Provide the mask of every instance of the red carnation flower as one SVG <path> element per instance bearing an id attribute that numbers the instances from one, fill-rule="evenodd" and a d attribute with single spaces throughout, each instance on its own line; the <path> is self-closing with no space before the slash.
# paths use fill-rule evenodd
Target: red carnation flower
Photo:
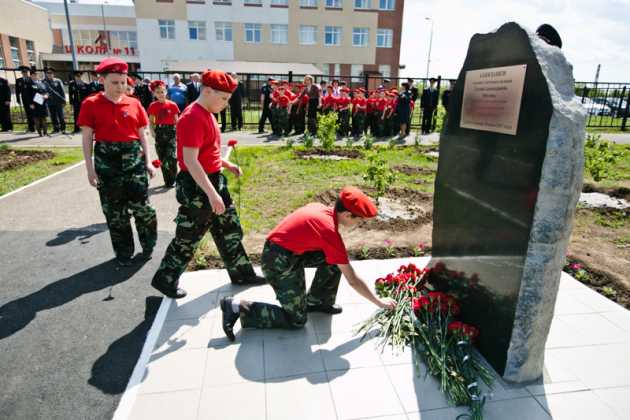
<path id="1" fill-rule="evenodd" d="M 152 164 L 154 167 L 159 169 L 160 168 L 162 163 L 160 163 L 162 162 L 158 159 L 152 161 Z"/>
<path id="2" fill-rule="evenodd" d="M 420 297 L 412 299 L 412 309 L 417 312 L 425 308 L 429 307 L 430 303 L 429 299 L 425 296 L 420 296 Z"/>
<path id="3" fill-rule="evenodd" d="M 232 139 L 228 140 L 228 144 L 227 142 L 228 147 L 233 147 L 237 145 L 238 141 L 235 139 Z"/>
<path id="4" fill-rule="evenodd" d="M 462 329 L 464 324 L 460 321 L 452 321 L 452 322 L 448 324 L 448 330 L 454 332 L 458 331 Z"/>

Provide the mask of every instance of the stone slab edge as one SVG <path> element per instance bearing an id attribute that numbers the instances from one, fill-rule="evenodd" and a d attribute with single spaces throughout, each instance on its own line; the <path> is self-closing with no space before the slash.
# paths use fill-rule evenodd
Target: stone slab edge
<path id="1" fill-rule="evenodd" d="M 574 94 L 573 68 L 559 48 L 551 46 L 538 38 L 536 34 L 525 29 L 529 36 L 531 45 L 546 79 L 553 107 L 552 117 L 550 121 L 546 152 L 543 163 L 537 201 L 523 271 L 513 330 L 508 351 L 504 379 L 515 382 L 524 382 L 538 379 L 543 374 L 544 350 L 551 323 L 563 265 L 583 180 L 586 111 Z"/>

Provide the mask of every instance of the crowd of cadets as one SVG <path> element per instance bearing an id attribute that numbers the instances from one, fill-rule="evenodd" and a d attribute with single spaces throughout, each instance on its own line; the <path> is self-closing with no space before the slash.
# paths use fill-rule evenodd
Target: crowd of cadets
<path id="1" fill-rule="evenodd" d="M 438 102 L 438 92 L 435 86 L 436 80 L 430 78 L 430 85 L 422 91 L 422 96 L 418 99 L 418 91 L 411 82 L 406 82 L 401 85 L 400 91 L 394 88 L 390 89 L 380 86 L 376 90 L 367 91 L 363 88 L 350 89 L 342 82 L 335 80 L 329 86 L 325 80 L 318 86 L 314 84 L 312 76 L 305 76 L 304 83 L 292 84 L 284 80 L 278 81 L 270 78 L 261 91 L 262 114 L 259 123 L 259 133 L 263 133 L 266 121 L 270 120 L 273 134 L 277 136 L 300 135 L 307 130 L 315 136 L 317 129 L 317 114 L 337 113 L 339 122 L 338 135 L 342 137 L 352 136 L 356 138 L 369 133 L 376 137 L 407 136 L 410 131 L 410 120 L 417 100 L 420 99 L 422 111 L 422 133 L 427 134 L 435 129 L 435 113 Z M 444 97 L 447 105 L 450 89 L 446 89 Z"/>

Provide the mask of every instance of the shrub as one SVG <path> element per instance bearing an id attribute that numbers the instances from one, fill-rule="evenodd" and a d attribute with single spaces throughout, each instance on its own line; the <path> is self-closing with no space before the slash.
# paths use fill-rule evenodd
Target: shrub
<path id="1" fill-rule="evenodd" d="M 367 181 L 375 188 L 377 193 L 376 200 L 378 204 L 380 198 L 391 186 L 396 180 L 396 176 L 394 172 L 380 155 L 378 149 L 375 151 L 370 153 L 368 157 L 368 167 L 366 173 L 362 178 Z"/>
<path id="2" fill-rule="evenodd" d="M 615 151 L 611 142 L 602 139 L 600 135 L 593 135 L 589 134 L 586 138 L 584 156 L 585 154 L 585 169 L 590 174 L 594 181 L 598 182 L 610 176 L 612 166 L 622 157 L 623 153 Z"/>
<path id="3" fill-rule="evenodd" d="M 320 114 L 318 117 L 318 121 L 317 136 L 321 143 L 323 149 L 328 150 L 332 149 L 334 145 L 336 138 L 336 134 L 339 127 L 339 124 L 336 113 L 330 113 L 328 114 Z"/>

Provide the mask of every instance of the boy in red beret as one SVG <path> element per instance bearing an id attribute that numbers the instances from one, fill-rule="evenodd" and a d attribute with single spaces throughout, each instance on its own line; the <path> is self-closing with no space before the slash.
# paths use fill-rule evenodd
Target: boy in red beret
<path id="1" fill-rule="evenodd" d="M 151 134 L 155 140 L 156 151 L 161 164 L 161 168 L 166 188 L 173 188 L 177 172 L 176 139 L 176 125 L 180 111 L 178 105 L 174 102 L 166 99 L 166 88 L 164 82 L 160 80 L 155 80 L 150 83 L 149 87 L 156 100 L 149 105 L 148 110 Z"/>
<path id="2" fill-rule="evenodd" d="M 104 86 L 104 90 L 85 99 L 81 106 L 78 123 L 82 130 L 82 143 L 89 184 L 98 188 L 102 209 L 106 219 L 117 261 L 122 266 L 130 265 L 134 250 L 133 236 L 130 222 L 130 213 L 134 217 L 136 227 L 143 250 L 142 255 L 144 259 L 150 258 L 157 239 L 157 221 L 155 211 L 149 203 L 147 174 L 152 178 L 155 174 L 145 132 L 148 122 L 147 114 L 138 100 L 125 94 L 127 90 L 127 63 L 117 58 L 106 58 L 96 68 L 100 83 Z M 92 162 L 92 150 L 94 150 L 94 162 Z"/>
<path id="3" fill-rule="evenodd" d="M 272 124 L 273 134 L 279 137 L 284 135 L 288 135 L 287 128 L 288 130 L 288 120 L 289 116 L 291 99 L 287 93 L 288 87 L 288 81 L 280 81 L 278 84 L 276 89 L 272 95 Z"/>
<path id="4" fill-rule="evenodd" d="M 340 89 L 340 96 L 336 100 L 336 105 L 338 116 L 339 125 L 338 134 L 342 137 L 346 137 L 350 132 L 350 109 L 351 99 L 349 96 L 350 89 L 343 85 Z"/>
<path id="5" fill-rule="evenodd" d="M 335 314 L 342 312 L 342 308 L 334 303 L 342 273 L 353 288 L 369 301 L 382 308 L 393 308 L 396 302 L 390 298 L 380 299 L 374 295 L 363 279 L 358 276 L 350 265 L 346 249 L 339 231 L 339 226 L 352 227 L 364 219 L 376 216 L 377 209 L 370 199 L 355 187 L 345 187 L 341 192 L 334 207 L 328 207 L 320 203 L 311 203 L 295 211 L 279 223 L 268 236 L 262 254 L 262 269 L 268 282 L 273 288 L 281 306 L 266 303 L 239 301 L 229 297 L 221 299 L 222 323 L 225 334 L 230 340 L 234 340 L 233 326 L 240 317 L 242 328 L 277 328 L 294 329 L 303 327 L 307 320 L 307 312 L 320 312 Z M 306 292 L 304 267 L 318 267 L 310 291 Z"/>
<path id="6" fill-rule="evenodd" d="M 352 133 L 355 138 L 359 138 L 363 134 L 365 126 L 367 111 L 367 101 L 364 96 L 364 92 L 365 92 L 363 88 L 359 88 L 355 90 L 355 96 L 352 100 Z"/>
<path id="7" fill-rule="evenodd" d="M 239 177 L 242 173 L 240 168 L 220 156 L 221 140 L 219 127 L 213 114 L 218 113 L 226 107 L 232 93 L 237 86 L 237 82 L 228 74 L 222 71 L 213 70 L 204 72 L 201 78 L 202 84 L 199 97 L 183 111 L 177 123 L 176 131 L 177 143 L 177 158 L 180 168 L 176 184 L 176 196 L 180 205 L 176 219 L 177 226 L 175 237 L 169 245 L 159 268 L 152 280 L 152 286 L 167 296 L 173 298 L 185 297 L 186 292 L 178 287 L 179 278 L 192 258 L 194 252 L 203 236 L 210 231 L 214 241 L 232 282 L 236 284 L 259 284 L 265 280 L 256 275 L 241 242 L 243 234 L 239 219 L 228 189 L 227 178 L 221 172 L 223 167 Z"/>
<path id="8" fill-rule="evenodd" d="M 322 98 L 321 103 L 321 109 L 323 114 L 327 114 L 335 111 L 335 106 L 336 98 L 333 93 L 333 86 L 329 85 L 326 89 L 327 89 L 326 95 Z"/>

